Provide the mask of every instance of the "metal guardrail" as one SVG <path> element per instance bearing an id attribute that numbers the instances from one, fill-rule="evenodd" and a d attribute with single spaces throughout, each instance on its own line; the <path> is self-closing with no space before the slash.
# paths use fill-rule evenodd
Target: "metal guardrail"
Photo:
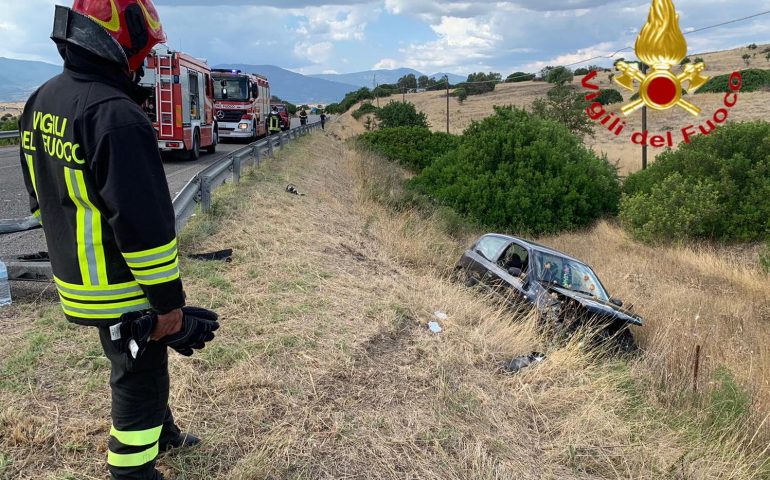
<path id="1" fill-rule="evenodd" d="M 232 153 L 210 165 L 192 177 L 173 199 L 176 231 L 180 233 L 199 207 L 204 212 L 211 210 L 213 190 L 230 180 L 239 184 L 242 170 L 250 165 L 259 166 L 264 155 L 273 156 L 276 145 L 282 150 L 286 143 L 305 135 L 321 126 L 319 121 L 276 134 L 248 145 Z M 9 280 L 46 281 L 53 279 L 49 262 L 20 262 L 12 261 L 7 264 Z M 0 235 L 26 231 L 41 227 L 35 216 L 22 219 L 0 220 Z M 0 138 L 15 138 L 11 136 L 5 137 L 0 134 Z M 15 133 L 18 137 L 18 132 L 1 132 L 5 133 Z"/>
<path id="2" fill-rule="evenodd" d="M 0 131 L 0 139 L 9 139 L 18 138 L 19 136 L 19 131 L 17 130 L 15 131 Z"/>

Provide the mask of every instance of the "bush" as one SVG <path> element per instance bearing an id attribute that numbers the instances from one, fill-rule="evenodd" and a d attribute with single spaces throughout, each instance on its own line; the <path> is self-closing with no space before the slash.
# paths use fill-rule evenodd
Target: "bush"
<path id="1" fill-rule="evenodd" d="M 766 201 L 770 193 L 770 123 L 764 122 L 729 123 L 707 136 L 696 136 L 690 144 L 682 144 L 677 151 L 666 151 L 658 156 L 655 163 L 646 170 L 629 175 L 624 185 L 624 199 L 621 206 L 621 217 L 636 237 L 647 242 L 673 239 L 702 238 L 729 241 L 751 241 L 766 238 L 770 233 L 770 202 Z M 684 225 L 678 229 L 675 225 L 680 222 Z M 667 227 L 675 231 L 666 233 Z"/>
<path id="2" fill-rule="evenodd" d="M 418 112 L 413 104 L 401 102 L 391 102 L 378 110 L 375 115 L 379 121 L 380 128 L 411 127 L 417 127 L 428 128 L 427 117 L 423 112 Z"/>
<path id="3" fill-rule="evenodd" d="M 451 96 L 453 96 L 457 97 L 460 103 L 467 99 L 468 95 L 468 93 L 464 86 L 459 88 L 455 89 Z"/>
<path id="4" fill-rule="evenodd" d="M 538 117 L 518 108 L 496 106 L 494 115 L 471 125 L 464 134 L 459 147 L 434 160 L 421 174 L 410 181 L 410 185 L 425 194 L 488 227 L 536 235 L 585 226 L 604 215 L 617 213 L 620 191 L 616 169 L 604 158 L 599 158 L 565 127 L 557 122 Z"/>
<path id="5" fill-rule="evenodd" d="M 368 114 L 372 114 L 377 112 L 377 107 L 370 103 L 364 103 L 356 110 L 351 114 L 357 121 L 363 116 Z"/>
<path id="6" fill-rule="evenodd" d="M 19 119 L 8 113 L 6 113 L 2 118 L 0 122 L 0 131 L 14 131 L 19 129 L 19 124 L 18 126 Z M 19 137 L 11 139 L 0 139 L 0 146 L 7 145 L 19 145 Z"/>
<path id="7" fill-rule="evenodd" d="M 532 113 L 543 118 L 553 120 L 563 124 L 574 134 L 582 137 L 586 135 L 593 136 L 594 132 L 594 122 L 586 115 L 585 110 L 588 106 L 588 102 L 585 99 L 585 95 L 576 91 L 570 86 L 559 85 L 548 91 L 546 99 L 539 98 L 534 101 L 531 108 Z"/>
<path id="8" fill-rule="evenodd" d="M 478 95 L 494 91 L 497 83 L 501 82 L 501 74 L 492 72 L 488 73 L 478 72 L 469 75 L 466 82 L 457 85 L 458 88 L 463 88 L 468 96 L 473 95 Z"/>
<path id="9" fill-rule="evenodd" d="M 704 63 L 705 61 L 703 57 L 696 57 L 694 61 L 694 63 Z"/>
<path id="10" fill-rule="evenodd" d="M 359 142 L 367 148 L 382 155 L 391 160 L 399 163 L 414 172 L 418 173 L 431 164 L 434 159 L 458 147 L 460 140 L 459 136 L 438 132 L 434 133 L 428 129 L 420 127 L 396 127 L 363 134 L 358 137 Z"/>
<path id="11" fill-rule="evenodd" d="M 600 103 L 603 105 L 608 105 L 616 103 L 622 103 L 623 99 L 622 94 L 618 91 L 614 89 L 601 89 L 599 92 L 599 96 L 593 100 Z"/>
<path id="12" fill-rule="evenodd" d="M 768 240 L 759 255 L 759 260 L 760 266 L 764 272 L 770 274 L 770 240 Z"/>
<path id="13" fill-rule="evenodd" d="M 742 80 L 741 92 L 751 92 L 760 90 L 770 88 L 770 70 L 753 69 L 741 70 Z M 707 83 L 696 92 L 698 93 L 727 93 L 731 91 L 729 87 L 729 73 L 711 78 Z"/>
<path id="14" fill-rule="evenodd" d="M 566 67 L 561 66 L 550 69 L 546 72 L 544 76 L 545 80 L 549 83 L 559 85 L 563 85 L 567 83 L 571 83 L 574 78 L 572 71 Z"/>
<path id="15" fill-rule="evenodd" d="M 530 81 L 535 78 L 535 74 L 533 74 L 522 72 L 515 72 L 508 76 L 505 81 L 507 83 L 515 83 L 519 82 Z"/>

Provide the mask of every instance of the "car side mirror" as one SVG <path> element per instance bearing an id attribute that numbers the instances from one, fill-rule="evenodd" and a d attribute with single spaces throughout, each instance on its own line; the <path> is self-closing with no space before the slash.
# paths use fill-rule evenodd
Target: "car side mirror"
<path id="1" fill-rule="evenodd" d="M 622 300 L 615 298 L 611 298 L 609 302 L 619 307 L 623 307 L 624 304 Z"/>
<path id="2" fill-rule="evenodd" d="M 522 273 L 522 272 L 521 268 L 513 267 L 512 267 L 508 269 L 508 272 L 511 276 L 516 277 L 521 277 Z"/>

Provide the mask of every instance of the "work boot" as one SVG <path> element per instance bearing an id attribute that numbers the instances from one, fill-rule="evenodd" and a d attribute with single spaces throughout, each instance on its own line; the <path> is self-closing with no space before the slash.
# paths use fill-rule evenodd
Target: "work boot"
<path id="1" fill-rule="evenodd" d="M 180 432 L 178 436 L 160 444 L 159 448 L 161 452 L 165 452 L 173 449 L 180 448 L 191 447 L 196 445 L 200 443 L 201 439 L 194 435 L 190 433 L 184 432 Z"/>

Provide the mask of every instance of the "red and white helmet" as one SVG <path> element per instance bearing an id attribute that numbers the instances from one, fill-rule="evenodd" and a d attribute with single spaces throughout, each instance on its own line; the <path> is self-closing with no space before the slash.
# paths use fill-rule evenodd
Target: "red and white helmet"
<path id="1" fill-rule="evenodd" d="M 72 9 L 58 6 L 52 37 L 54 41 L 72 43 L 113 61 L 123 61 L 131 72 L 139 69 L 152 49 L 158 44 L 166 41 L 166 37 L 156 9 L 151 0 L 75 0 Z M 94 34 L 86 23 L 86 17 L 108 34 L 122 50 L 124 55 L 107 45 L 105 35 Z"/>

